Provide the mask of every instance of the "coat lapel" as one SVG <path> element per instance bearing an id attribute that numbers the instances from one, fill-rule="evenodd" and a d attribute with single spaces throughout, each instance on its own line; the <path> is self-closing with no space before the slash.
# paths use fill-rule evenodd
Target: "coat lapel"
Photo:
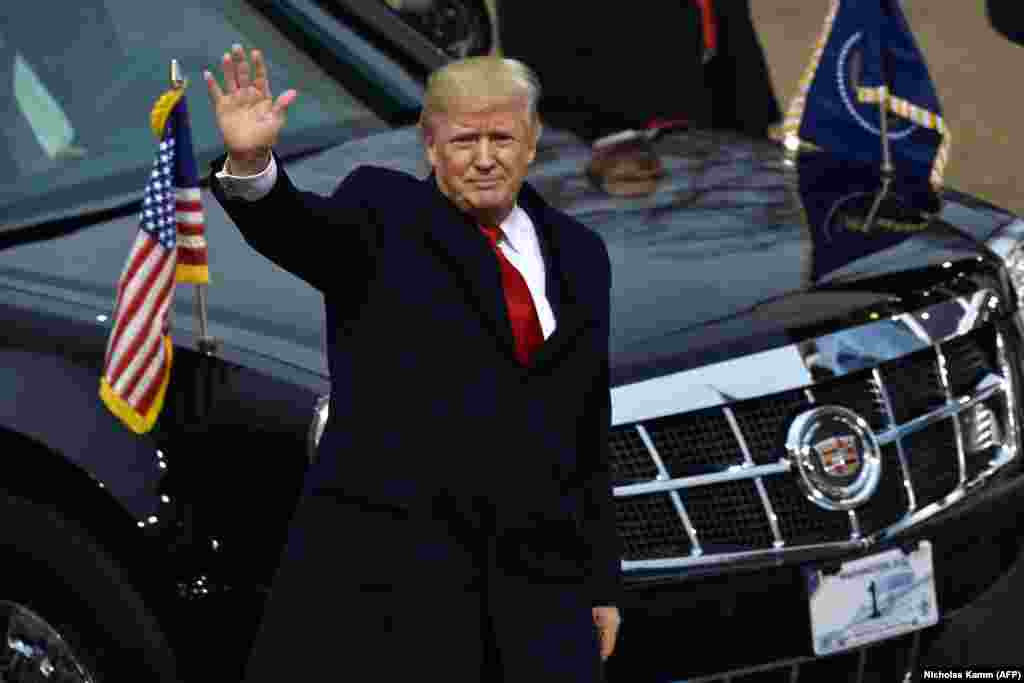
<path id="1" fill-rule="evenodd" d="M 456 277 L 464 294 L 471 305 L 476 309 L 495 336 L 498 344 L 514 359 L 515 355 L 515 345 L 504 296 L 500 273 L 493 251 L 486 238 L 469 216 L 457 208 L 438 188 L 433 173 L 424 180 L 430 187 L 440 220 L 428 219 L 424 228 L 427 240 L 452 274 Z"/>
<path id="2" fill-rule="evenodd" d="M 438 255 L 457 279 L 468 300 L 479 313 L 501 346 L 511 359 L 515 360 L 515 345 L 500 275 L 491 246 L 470 217 L 456 207 L 438 188 L 433 173 L 423 181 L 429 185 L 442 220 L 427 220 L 424 228 L 427 239 Z M 589 308 L 581 298 L 580 283 L 584 282 L 587 275 L 585 265 L 579 258 L 580 251 L 569 244 L 571 231 L 558 230 L 562 220 L 528 183 L 524 183 L 519 199 L 520 205 L 529 216 L 537 230 L 545 263 L 547 295 L 556 319 L 556 329 L 535 354 L 530 370 L 535 370 L 555 360 L 590 322 Z"/>
<path id="3" fill-rule="evenodd" d="M 520 205 L 529 216 L 538 233 L 545 262 L 547 295 L 556 319 L 555 331 L 544 342 L 533 358 L 532 369 L 536 370 L 555 360 L 562 351 L 570 347 L 573 340 L 592 321 L 591 308 L 586 304 L 583 285 L 587 279 L 586 264 L 580 257 L 582 250 L 574 247 L 571 238 L 574 231 L 560 229 L 564 222 L 563 218 L 546 204 L 540 196 L 528 183 L 524 183 L 519 198 Z"/>

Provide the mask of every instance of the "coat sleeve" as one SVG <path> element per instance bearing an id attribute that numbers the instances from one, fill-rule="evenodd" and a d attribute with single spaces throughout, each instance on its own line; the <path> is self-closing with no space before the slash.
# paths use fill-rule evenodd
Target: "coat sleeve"
<path id="1" fill-rule="evenodd" d="M 581 443 L 585 444 L 582 461 L 587 463 L 584 473 L 583 533 L 590 550 L 593 563 L 589 573 L 592 606 L 609 606 L 618 604 L 621 588 L 621 571 L 622 549 L 617 527 L 611 479 L 609 436 L 611 416 L 609 358 L 610 266 L 606 249 L 601 241 L 600 253 L 603 261 L 601 333 L 602 343 L 600 368 L 586 397 L 582 425 L 586 431 Z"/>
<path id="2" fill-rule="evenodd" d="M 340 277 L 363 273 L 373 251 L 373 231 L 367 202 L 368 172 L 365 167 L 357 168 L 346 177 L 329 197 L 296 189 L 276 155 L 278 175 L 274 186 L 268 195 L 256 201 L 227 197 L 214 172 L 209 176 L 212 193 L 238 228 L 246 242 L 269 260 L 322 291 L 337 285 Z M 219 169 L 224 165 L 223 156 L 213 162 L 212 168 Z"/>

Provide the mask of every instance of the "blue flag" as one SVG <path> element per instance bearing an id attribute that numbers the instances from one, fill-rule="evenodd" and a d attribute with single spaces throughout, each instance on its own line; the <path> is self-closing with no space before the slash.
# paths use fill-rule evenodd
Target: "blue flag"
<path id="1" fill-rule="evenodd" d="M 790 107 L 785 124 L 785 136 L 816 145 L 836 155 L 880 166 L 883 160 L 880 110 L 883 105 L 890 114 L 886 121 L 892 162 L 897 173 L 930 179 L 933 185 L 940 186 L 950 147 L 950 135 L 942 116 L 941 106 L 922 54 L 916 43 L 897 0 L 833 0 L 822 34 Z"/>
<path id="2" fill-rule="evenodd" d="M 889 185 L 884 185 L 876 168 L 824 154 L 801 154 L 796 161 L 797 179 L 795 186 L 798 201 L 805 218 L 812 250 L 808 275 L 810 284 L 817 285 L 827 280 L 836 272 L 862 259 L 895 247 L 917 233 L 924 231 L 932 225 L 931 216 L 940 210 L 938 195 L 925 178 L 902 176 Z"/>

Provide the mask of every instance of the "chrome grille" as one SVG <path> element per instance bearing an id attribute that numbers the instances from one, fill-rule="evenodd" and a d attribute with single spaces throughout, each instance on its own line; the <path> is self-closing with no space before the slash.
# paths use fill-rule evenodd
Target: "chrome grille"
<path id="1" fill-rule="evenodd" d="M 682 521 L 673 506 L 668 496 L 663 494 L 650 494 L 617 500 L 617 524 L 624 542 L 624 556 L 627 561 L 654 558 L 668 558 L 691 554 L 692 546 Z"/>
<path id="2" fill-rule="evenodd" d="M 956 440 L 952 420 L 943 420 L 904 438 L 904 447 L 910 461 L 911 481 L 919 508 L 937 502 L 955 489 L 959 482 L 959 464 L 956 458 L 951 457 L 950 449 L 955 446 Z"/>
<path id="3" fill-rule="evenodd" d="M 701 545 L 705 552 L 734 552 L 739 550 L 772 548 L 773 535 L 761 501 L 756 490 L 753 480 L 748 479 L 692 488 L 681 492 L 681 497 L 692 522 L 699 531 Z"/>
<path id="4" fill-rule="evenodd" d="M 610 463 L 612 479 L 618 484 L 622 484 L 653 479 L 657 476 L 658 470 L 639 433 L 634 429 L 628 430 L 613 430 L 610 435 L 610 451 L 613 455 Z"/>
<path id="5" fill-rule="evenodd" d="M 862 535 L 869 535 L 899 521 L 909 510 L 909 501 L 904 484 L 903 473 L 901 469 L 897 449 L 893 443 L 882 447 L 882 455 L 884 460 L 883 475 L 876 492 L 865 504 L 856 510 Z"/>
<path id="6" fill-rule="evenodd" d="M 990 474 L 1016 452 L 1012 391 L 1000 335 L 994 322 L 953 339 L 884 363 L 812 386 L 718 407 L 617 426 L 611 440 L 619 530 L 625 545 L 624 570 L 693 565 L 712 560 L 710 556 L 845 542 L 898 529 L 918 519 L 923 510 L 963 490 L 963 485 Z M 826 511 L 807 500 L 781 450 L 791 419 L 811 403 L 847 406 L 869 422 L 882 448 L 883 474 L 876 493 L 853 513 Z M 1007 447 L 997 444 L 1005 436 Z"/>
<path id="7" fill-rule="evenodd" d="M 647 423 L 648 432 L 670 476 L 679 477 L 702 473 L 709 466 L 728 466 L 741 464 L 743 460 L 732 431 L 722 411 L 702 411 L 653 420 Z"/>

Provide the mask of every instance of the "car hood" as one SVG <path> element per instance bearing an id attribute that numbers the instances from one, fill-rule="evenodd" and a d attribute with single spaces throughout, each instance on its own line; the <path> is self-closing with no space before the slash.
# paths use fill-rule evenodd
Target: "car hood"
<path id="1" fill-rule="evenodd" d="M 899 179 L 889 184 L 872 221 L 867 220 L 883 183 L 872 169 L 855 167 L 820 154 L 787 159 L 780 145 L 717 132 L 685 131 L 665 135 L 652 144 L 666 172 L 651 194 L 630 198 L 611 196 L 591 182 L 585 171 L 590 148 L 564 131 L 545 131 L 528 181 L 553 205 L 577 217 L 606 240 L 613 269 L 611 352 L 613 385 L 627 384 L 779 347 L 878 316 L 913 309 L 915 291 L 958 275 L 982 287 L 1002 287 L 1000 261 L 980 243 L 1014 217 L 960 195 L 940 201 L 927 187 Z M 214 199 L 204 192 L 210 265 L 209 308 L 211 332 L 225 343 L 326 376 L 322 343 L 323 301 L 319 293 L 257 254 L 243 240 Z M 92 311 L 108 315 L 113 306 L 114 287 L 137 231 L 137 220 L 131 215 L 58 238 L 27 242 L 0 251 L 0 286 L 78 303 Z M 350 169 L 367 162 L 426 176 L 428 170 L 414 127 L 366 137 L 286 166 L 297 186 L 327 194 Z M 192 286 L 177 287 L 172 329 L 187 336 L 195 327 Z"/>

